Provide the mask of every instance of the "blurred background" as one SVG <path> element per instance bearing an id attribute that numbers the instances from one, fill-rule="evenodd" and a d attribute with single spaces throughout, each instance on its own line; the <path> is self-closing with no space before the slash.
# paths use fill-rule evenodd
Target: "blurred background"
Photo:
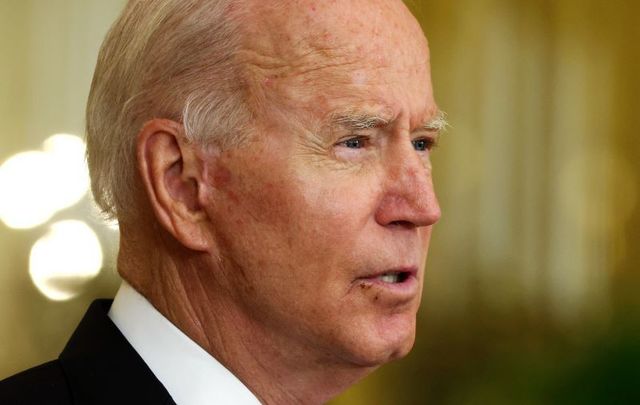
<path id="1" fill-rule="evenodd" d="M 452 124 L 434 155 L 435 179 L 444 216 L 434 231 L 415 349 L 406 359 L 387 365 L 335 400 L 333 404 L 640 404 L 640 54 L 640 3 L 630 0 L 510 0 L 407 0 L 430 38 L 436 98 Z M 115 270 L 118 225 L 102 222 L 91 201 L 83 158 L 84 107 L 99 46 L 109 26 L 124 4 L 124 0 L 0 0 L 0 315 L 0 379 L 57 356 L 92 299 L 113 296 L 119 283 Z"/>

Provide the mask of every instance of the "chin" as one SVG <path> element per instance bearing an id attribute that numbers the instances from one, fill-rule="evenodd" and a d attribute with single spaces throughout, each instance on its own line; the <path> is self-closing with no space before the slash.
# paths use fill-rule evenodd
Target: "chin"
<path id="1" fill-rule="evenodd" d="M 392 317 L 396 319 L 388 319 L 370 326 L 367 333 L 359 335 L 358 342 L 354 342 L 358 346 L 353 350 L 354 362 L 365 367 L 375 367 L 404 357 L 410 352 L 414 345 L 415 339 L 415 314 L 411 315 L 396 315 Z"/>

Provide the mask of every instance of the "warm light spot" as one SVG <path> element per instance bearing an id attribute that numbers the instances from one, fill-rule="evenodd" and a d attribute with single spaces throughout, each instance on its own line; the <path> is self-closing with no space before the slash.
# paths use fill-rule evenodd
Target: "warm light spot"
<path id="1" fill-rule="evenodd" d="M 89 177 L 84 158 L 85 150 L 84 142 L 77 136 L 65 134 L 56 134 L 44 141 L 44 151 L 30 151 L 17 154 L 7 160 L 0 168 L 0 189 L 2 193 L 0 200 L 0 218 L 7 226 L 17 229 L 33 228 L 49 220 L 56 212 L 76 204 L 89 190 Z"/>
<path id="2" fill-rule="evenodd" d="M 48 221 L 55 212 L 55 208 L 48 198 L 55 193 L 55 188 L 50 175 L 50 158 L 48 154 L 33 151 L 16 154 L 5 162 L 0 168 L 0 189 L 2 193 L 0 200 L 0 218 L 7 226 L 17 229 L 31 228 Z"/>
<path id="3" fill-rule="evenodd" d="M 52 205 L 56 207 L 56 210 L 61 210 L 69 207 L 77 203 L 88 192 L 90 183 L 88 171 L 85 160 L 85 145 L 82 139 L 74 135 L 64 134 L 55 134 L 47 139 L 44 143 L 44 151 L 50 156 L 51 169 L 53 172 L 52 176 L 55 180 L 57 192 L 50 196 Z"/>
<path id="4" fill-rule="evenodd" d="M 58 301 L 71 299 L 80 293 L 85 283 L 98 275 L 102 266 L 103 256 L 101 245 L 94 231 L 85 222 L 74 220 L 67 220 L 53 224 L 48 233 L 41 238 L 33 245 L 30 255 L 29 272 L 33 282 L 43 295 L 50 299 Z"/>
<path id="5" fill-rule="evenodd" d="M 119 230 L 119 224 L 117 220 L 111 220 L 109 221 L 105 221 L 105 224 L 108 229 L 112 231 L 118 232 Z"/>

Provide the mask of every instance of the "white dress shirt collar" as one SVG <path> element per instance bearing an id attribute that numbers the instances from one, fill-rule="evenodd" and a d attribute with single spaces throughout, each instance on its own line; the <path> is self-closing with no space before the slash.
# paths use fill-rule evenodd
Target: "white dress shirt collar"
<path id="1" fill-rule="evenodd" d="M 109 313 L 111 319 L 169 393 L 177 405 L 260 405 L 259 401 L 243 383 L 213 357 L 183 333 L 151 305 L 145 298 L 126 282 L 123 282 L 115 298 Z"/>

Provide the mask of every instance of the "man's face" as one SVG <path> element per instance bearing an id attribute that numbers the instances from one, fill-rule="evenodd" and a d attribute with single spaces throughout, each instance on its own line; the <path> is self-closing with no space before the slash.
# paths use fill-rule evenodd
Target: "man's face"
<path id="1" fill-rule="evenodd" d="M 253 140 L 240 148 L 226 151 L 210 160 L 207 169 L 212 190 L 207 206 L 230 294 L 263 335 L 277 336 L 292 349 L 307 351 L 322 361 L 374 366 L 406 354 L 412 347 L 431 227 L 441 216 L 432 183 L 429 147 L 437 134 L 427 125 L 438 113 L 432 94 L 427 44 L 418 25 L 400 1 L 364 1 L 308 2 L 286 9 L 271 9 L 257 1 L 255 23 L 245 34 L 246 40 L 240 58 L 245 65 L 251 103 L 256 114 Z"/>

